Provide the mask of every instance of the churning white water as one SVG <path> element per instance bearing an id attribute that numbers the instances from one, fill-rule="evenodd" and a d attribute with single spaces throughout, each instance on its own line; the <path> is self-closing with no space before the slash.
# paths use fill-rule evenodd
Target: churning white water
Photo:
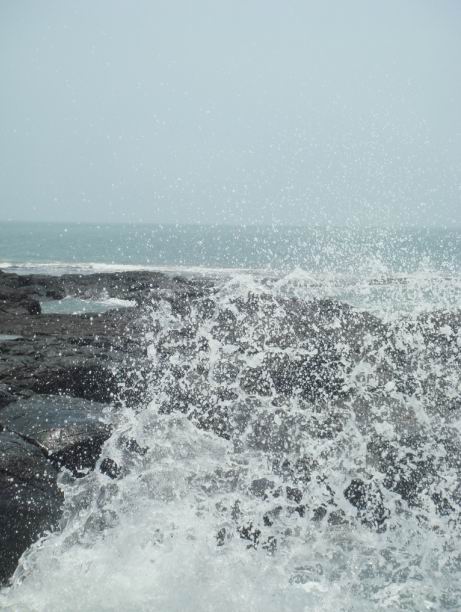
<path id="1" fill-rule="evenodd" d="M 0 607 L 6 610 L 43 612 L 86 611 L 281 611 L 460 610 L 461 604 L 460 469 L 461 317 L 452 310 L 460 304 L 460 286 L 457 279 L 432 275 L 341 283 L 334 279 L 318 279 L 299 271 L 280 279 L 265 280 L 248 274 L 221 281 L 215 289 L 191 300 L 154 299 L 147 325 L 150 367 L 149 398 L 143 406 L 121 408 L 114 416 L 114 430 L 95 471 L 77 481 L 64 471 L 60 481 L 66 497 L 62 529 L 41 539 L 23 557 L 11 586 L 0 593 Z M 356 309 L 321 300 L 328 295 L 350 301 Z"/>

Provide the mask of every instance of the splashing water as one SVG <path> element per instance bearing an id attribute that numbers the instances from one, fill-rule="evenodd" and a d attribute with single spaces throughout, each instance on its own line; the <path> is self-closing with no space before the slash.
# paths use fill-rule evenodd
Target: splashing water
<path id="1" fill-rule="evenodd" d="M 12 584 L 0 594 L 0 606 L 7 610 L 60 611 L 70 610 L 261 611 L 459 610 L 461 605 L 461 445 L 461 314 L 453 308 L 460 303 L 461 287 L 458 279 L 425 272 L 409 277 L 375 275 L 375 281 L 310 275 L 298 270 L 279 279 L 248 274 L 222 279 L 211 289 L 180 300 L 174 296 L 154 297 L 148 323 L 149 393 L 143 405 L 121 408 L 114 416 L 114 431 L 94 472 L 77 481 L 64 471 L 59 480 L 66 497 L 61 529 L 42 538 L 23 557 Z M 360 307 L 356 308 L 330 298 L 338 298 Z"/>

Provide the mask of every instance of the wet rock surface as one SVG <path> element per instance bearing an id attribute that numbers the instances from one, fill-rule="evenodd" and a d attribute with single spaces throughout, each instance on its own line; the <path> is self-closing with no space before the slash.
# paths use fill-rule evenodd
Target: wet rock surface
<path id="1" fill-rule="evenodd" d="M 2 552 L 0 566 L 0 583 L 8 581 L 22 552 L 45 531 L 54 528 L 59 520 L 61 499 L 56 480 L 59 468 L 66 467 L 76 476 L 94 467 L 103 444 L 110 434 L 110 428 L 103 416 L 104 405 L 114 406 L 121 402 L 138 403 L 145 393 L 145 354 L 144 327 L 145 309 L 153 299 L 183 300 L 201 293 L 207 285 L 206 281 L 194 283 L 155 273 L 134 272 L 107 274 L 51 276 L 39 275 L 18 275 L 0 271 L 0 548 Z M 41 302 L 61 299 L 67 296 L 89 299 L 105 299 L 109 297 L 134 301 L 137 307 L 110 310 L 100 314 L 41 314 Z"/>
<path id="2" fill-rule="evenodd" d="M 11 402 L 15 400 L 15 398 L 11 393 L 9 390 L 9 386 L 1 382 L 0 387 L 0 408 L 2 408 L 7 405 Z"/>
<path id="3" fill-rule="evenodd" d="M 29 399 L 13 402 L 0 411 L 0 427 L 16 434 L 39 448 L 58 468 L 63 466 L 77 474 L 94 467 L 104 441 L 110 436 L 111 429 L 104 416 L 104 405 L 82 399 L 65 396 L 36 395 Z"/>
<path id="4" fill-rule="evenodd" d="M 62 500 L 56 481 L 58 470 L 45 456 L 41 450 L 13 432 L 0 431 L 0 583 L 6 581 L 14 571 L 21 555 L 43 532 L 56 526 L 59 519 Z"/>
<path id="5" fill-rule="evenodd" d="M 145 354 L 144 333 L 144 308 L 154 300 L 164 299 L 179 302 L 201 294 L 209 283 L 202 281 L 193 282 L 156 273 L 133 272 L 108 274 L 50 276 L 30 275 L 23 276 L 0 271 L 0 334 L 20 336 L 20 339 L 0 341 L 0 384 L 6 385 L 8 392 L 19 397 L 27 397 L 34 393 L 65 394 L 101 402 L 115 401 L 123 396 L 123 388 L 131 390 L 133 402 L 142 392 L 133 379 L 133 372 L 142 369 Z M 100 314 L 40 314 L 40 301 L 60 299 L 65 296 L 75 296 L 90 299 L 113 297 L 133 301 L 143 307 L 115 309 Z M 142 376 L 137 376 L 138 383 L 142 385 Z"/>

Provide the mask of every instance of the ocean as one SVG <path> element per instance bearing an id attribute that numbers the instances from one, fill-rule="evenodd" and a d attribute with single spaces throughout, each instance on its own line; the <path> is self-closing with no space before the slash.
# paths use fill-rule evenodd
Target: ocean
<path id="1" fill-rule="evenodd" d="M 364 272 L 385 271 L 397 273 L 407 273 L 429 268 L 447 272 L 459 270 L 461 266 L 461 227 L 452 229 L 422 228 L 362 228 L 267 226 L 237 226 L 102 224 L 26 223 L 0 223 L 0 266 L 27 267 L 39 270 L 46 267 L 48 273 L 70 270 L 77 267 L 90 270 L 99 266 L 115 267 L 126 266 L 153 267 L 172 269 L 241 269 L 286 272 L 298 268 L 313 272 L 347 273 L 357 275 Z"/>
<path id="2" fill-rule="evenodd" d="M 258 226 L 142 225 L 131 224 L 103 225 L 51 223 L 11 223 L 0 223 L 0 268 L 14 272 L 56 274 L 145 269 L 163 271 L 170 274 L 223 276 L 247 273 L 254 276 L 298 277 L 301 284 L 310 287 L 311 296 L 337 297 L 354 305 L 378 310 L 423 309 L 430 307 L 456 306 L 459 302 L 461 275 L 461 228 L 445 229 L 422 228 L 416 229 Z"/>
<path id="3" fill-rule="evenodd" d="M 122 466 L 122 475 L 114 481 L 97 469 L 77 481 L 64 471 L 59 480 L 66 497 L 61 529 L 42 538 L 24 554 L 11 587 L 0 590 L 0 609 L 19 611 L 103 611 L 342 612 L 461 610 L 461 229 L 414 229 L 47 224 L 0 224 L 0 268 L 19 273 L 57 274 L 146 269 L 214 280 L 215 291 L 176 310 L 163 300 L 151 304 L 147 329 L 150 400 L 142 406 L 123 406 L 109 414 L 115 429 L 101 456 Z M 204 412 L 214 421 L 222 421 L 221 435 L 200 425 Z M 125 441 L 134 439 L 140 452 L 131 452 Z"/>

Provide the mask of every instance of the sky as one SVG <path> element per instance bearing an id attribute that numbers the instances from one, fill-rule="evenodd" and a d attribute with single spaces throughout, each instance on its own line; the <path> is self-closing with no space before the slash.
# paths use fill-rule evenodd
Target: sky
<path id="1" fill-rule="evenodd" d="M 0 220 L 87 222 L 384 225 L 461 225 L 461 2 L 457 0 L 149 0 L 0 0 Z"/>

